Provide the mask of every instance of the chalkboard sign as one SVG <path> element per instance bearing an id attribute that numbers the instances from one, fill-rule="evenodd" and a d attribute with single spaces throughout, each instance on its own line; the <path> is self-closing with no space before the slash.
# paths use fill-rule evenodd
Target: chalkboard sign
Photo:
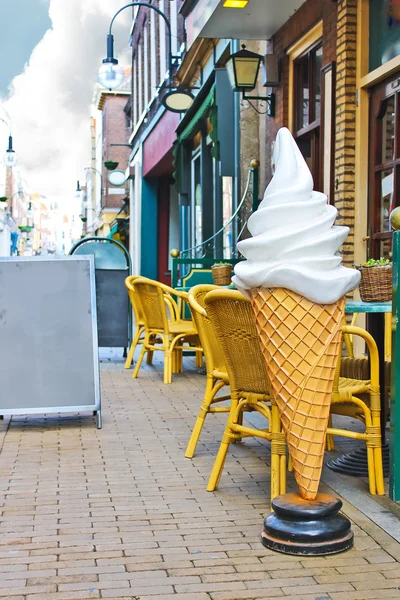
<path id="1" fill-rule="evenodd" d="M 94 257 L 89 255 L 65 257 L 32 257 L 0 258 L 0 415 L 85 412 L 90 411 L 97 414 L 97 425 L 101 428 L 100 396 L 94 266 Z"/>

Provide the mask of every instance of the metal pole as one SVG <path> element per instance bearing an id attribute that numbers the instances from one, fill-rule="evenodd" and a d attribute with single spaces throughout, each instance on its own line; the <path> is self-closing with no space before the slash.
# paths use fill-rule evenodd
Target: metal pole
<path id="1" fill-rule="evenodd" d="M 252 211 L 253 213 L 257 210 L 259 202 L 258 196 L 259 192 L 259 161 L 253 160 L 251 164 L 252 168 Z"/>
<path id="2" fill-rule="evenodd" d="M 171 28 L 170 23 L 166 16 L 160 9 L 153 5 L 146 2 L 133 2 L 124 6 L 116 12 L 111 21 L 109 29 L 109 36 L 113 35 L 112 34 L 112 27 L 115 20 L 119 13 L 126 9 L 130 7 L 144 7 L 152 9 L 156 12 L 164 19 L 166 26 L 168 34 L 168 41 L 167 39 L 168 47 L 168 70 L 169 74 L 168 77 L 170 82 L 172 70 L 172 49 Z"/>

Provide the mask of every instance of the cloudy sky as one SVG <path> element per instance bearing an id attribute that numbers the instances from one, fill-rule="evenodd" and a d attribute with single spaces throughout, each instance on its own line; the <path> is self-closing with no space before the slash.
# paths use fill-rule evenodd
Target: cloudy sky
<path id="1" fill-rule="evenodd" d="M 74 192 L 76 180 L 83 177 L 83 170 L 90 162 L 90 135 L 89 122 L 93 92 L 99 66 L 106 53 L 106 36 L 111 17 L 124 3 L 120 0 L 0 0 L 0 13 L 2 25 L 2 35 L 0 39 L 0 117 L 4 118 L 7 113 L 11 116 L 14 144 L 19 160 L 18 167 L 32 190 L 47 196 L 68 196 Z M 118 16 L 113 28 L 116 56 L 127 62 L 129 55 L 130 9 Z M 6 129 L 0 122 L 1 140 L 2 144 Z"/>

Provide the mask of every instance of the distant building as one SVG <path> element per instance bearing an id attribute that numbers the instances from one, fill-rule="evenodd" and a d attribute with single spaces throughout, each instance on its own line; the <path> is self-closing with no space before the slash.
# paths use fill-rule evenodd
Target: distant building
<path id="1" fill-rule="evenodd" d="M 86 223 L 87 235 L 107 236 L 116 238 L 129 246 L 129 182 L 124 179 L 130 176 L 128 168 L 130 151 L 129 140 L 131 129 L 130 98 L 131 94 L 131 71 L 128 66 L 124 82 L 120 88 L 111 92 L 96 85 L 94 96 L 94 108 L 95 112 L 90 122 L 92 145 L 91 164 L 85 169 L 86 177 L 85 181 Z M 119 175 L 122 183 L 109 181 L 110 172 L 123 171 Z"/>

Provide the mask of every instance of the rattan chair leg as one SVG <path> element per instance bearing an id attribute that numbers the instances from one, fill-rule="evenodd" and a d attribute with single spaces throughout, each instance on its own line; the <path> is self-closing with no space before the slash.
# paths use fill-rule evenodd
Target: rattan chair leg
<path id="1" fill-rule="evenodd" d="M 280 484 L 280 492 L 278 493 L 282 494 L 286 493 L 287 481 L 287 459 L 286 454 L 284 455 L 280 455 L 280 474 L 279 478 Z"/>
<path id="2" fill-rule="evenodd" d="M 148 352 L 147 350 L 146 363 L 148 365 L 152 365 L 153 363 L 153 358 L 154 352 L 153 350 L 149 350 Z"/>
<path id="3" fill-rule="evenodd" d="M 367 446 L 367 454 L 368 472 L 369 486 L 369 490 L 371 495 L 376 495 L 376 482 L 375 465 L 374 448 Z"/>
<path id="4" fill-rule="evenodd" d="M 197 350 L 196 353 L 196 367 L 198 368 L 202 368 L 203 366 L 203 354 L 201 350 Z"/>
<path id="5" fill-rule="evenodd" d="M 376 480 L 376 491 L 377 495 L 384 495 L 384 483 L 383 464 L 382 451 L 382 447 L 378 447 L 373 449 L 374 455 L 375 474 Z"/>
<path id="6" fill-rule="evenodd" d="M 166 350 L 165 352 L 164 359 L 164 384 L 171 384 L 172 382 L 172 354 L 170 350 Z"/>
<path id="7" fill-rule="evenodd" d="M 207 491 L 214 491 L 218 486 L 222 473 L 227 453 L 231 442 L 235 439 L 236 435 L 233 431 L 231 426 L 235 421 L 239 404 L 239 399 L 236 397 L 232 397 L 230 410 L 224 433 L 217 456 L 214 463 L 207 487 Z"/>
<path id="8" fill-rule="evenodd" d="M 235 422 L 239 425 L 243 425 L 243 412 L 245 411 L 240 411 Z M 242 441 L 242 436 L 237 436 L 234 440 L 233 438 L 232 443 L 238 443 Z"/>
<path id="9" fill-rule="evenodd" d="M 130 348 L 124 367 L 125 369 L 129 369 L 131 367 L 135 350 L 140 338 L 140 336 L 143 332 L 144 331 L 144 327 L 142 327 L 136 326 L 135 331 L 134 337 L 132 342 Z"/>
<path id="10" fill-rule="evenodd" d="M 148 334 L 146 334 L 138 360 L 136 366 L 132 375 L 132 378 L 137 378 L 143 359 L 145 354 L 147 350 L 147 345 L 149 342 L 149 338 Z"/>
<path id="11" fill-rule="evenodd" d="M 176 373 L 182 373 L 183 371 L 183 354 L 182 350 L 178 349 L 177 348 L 174 352 L 176 363 L 176 370 L 173 371 Z"/>
<path id="12" fill-rule="evenodd" d="M 279 495 L 280 491 L 280 456 L 277 454 L 271 454 L 271 460 L 270 487 L 271 501 L 277 496 Z"/>
<path id="13" fill-rule="evenodd" d="M 178 372 L 177 359 L 176 352 L 173 352 L 171 358 L 171 364 L 172 374 L 174 374 Z"/>
<path id="14" fill-rule="evenodd" d="M 208 483 L 207 487 L 207 491 L 215 491 L 219 484 L 224 466 L 231 439 L 228 433 L 226 432 L 221 443 Z"/>
<path id="15" fill-rule="evenodd" d="M 269 427 L 271 434 L 271 488 L 270 492 L 272 501 L 280 493 L 281 457 L 283 452 L 286 457 L 286 444 L 284 436 L 282 432 L 282 427 L 276 402 L 273 398 L 271 402 L 271 410 L 270 412 L 271 416 L 269 422 Z"/>
<path id="16" fill-rule="evenodd" d="M 204 424 L 205 418 L 209 412 L 210 406 L 217 392 L 222 388 L 224 384 L 222 381 L 218 382 L 214 385 L 214 379 L 211 377 L 207 377 L 206 389 L 200 410 L 185 453 L 185 458 L 192 458 L 195 452 L 198 441 Z"/>
<path id="17" fill-rule="evenodd" d="M 326 439 L 326 450 L 329 451 L 334 451 L 335 447 L 334 442 L 334 436 L 330 434 L 327 434 Z M 328 422 L 328 427 L 331 428 L 332 428 L 332 415 L 330 414 Z"/>

